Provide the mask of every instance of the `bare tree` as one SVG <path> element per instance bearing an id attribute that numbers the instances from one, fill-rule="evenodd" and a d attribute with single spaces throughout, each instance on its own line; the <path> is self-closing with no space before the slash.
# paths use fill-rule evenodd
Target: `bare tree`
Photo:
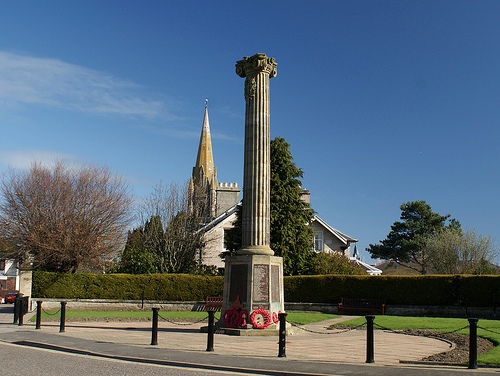
<path id="1" fill-rule="evenodd" d="M 446 274 L 488 274 L 494 271 L 492 264 L 496 256 L 498 256 L 498 251 L 495 247 L 490 237 L 481 235 L 472 230 L 461 231 L 460 229 L 445 228 L 427 239 L 425 246 L 431 264 L 434 268 L 436 272 Z"/>
<path id="2" fill-rule="evenodd" d="M 93 266 L 105 257 L 111 256 L 122 247 L 126 230 L 128 226 L 131 200 L 127 192 L 127 187 L 121 178 L 112 174 L 105 168 L 90 166 L 79 168 L 71 168 L 62 162 L 57 162 L 52 168 L 34 162 L 28 170 L 11 170 L 2 178 L 0 190 L 4 198 L 0 204 L 0 235 L 9 243 L 15 245 L 15 249 L 10 251 L 10 256 L 21 260 L 31 257 L 35 267 L 53 271 L 74 272 Z"/>
<path id="3" fill-rule="evenodd" d="M 199 231 L 202 217 L 196 207 L 189 204 L 188 184 L 181 184 L 173 182 L 168 185 L 161 183 L 154 187 L 154 191 L 144 202 L 140 209 L 140 215 L 143 225 L 143 233 L 145 247 L 155 253 L 158 271 L 172 273 L 191 272 L 195 267 L 196 261 L 201 262 L 201 254 L 204 244 L 204 234 Z"/>
<path id="4" fill-rule="evenodd" d="M 187 212 L 189 208 L 188 191 L 188 185 L 175 182 L 168 184 L 161 182 L 159 184 L 153 187 L 153 192 L 146 198 L 140 206 L 139 213 L 142 223 L 146 223 L 152 217 L 159 217 L 164 226 L 167 226 L 175 217 L 180 212 Z"/>

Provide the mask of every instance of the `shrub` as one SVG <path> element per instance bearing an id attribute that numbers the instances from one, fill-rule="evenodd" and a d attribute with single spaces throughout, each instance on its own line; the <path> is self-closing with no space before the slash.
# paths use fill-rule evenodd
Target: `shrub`
<path id="1" fill-rule="evenodd" d="M 315 253 L 312 262 L 312 269 L 310 274 L 319 275 L 335 274 L 348 275 L 366 275 L 366 271 L 358 265 L 351 263 L 350 260 L 343 255 L 337 252 L 333 253 L 326 253 L 322 252 L 320 253 Z"/>

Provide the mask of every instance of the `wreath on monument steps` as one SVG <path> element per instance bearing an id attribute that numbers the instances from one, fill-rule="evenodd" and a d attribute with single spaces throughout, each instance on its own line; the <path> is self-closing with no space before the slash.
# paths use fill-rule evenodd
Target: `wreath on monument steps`
<path id="1" fill-rule="evenodd" d="M 272 320 L 271 315 L 267 310 L 260 308 L 253 311 L 250 316 L 250 321 L 254 328 L 259 329 L 264 329 L 268 327 L 273 321 Z"/>

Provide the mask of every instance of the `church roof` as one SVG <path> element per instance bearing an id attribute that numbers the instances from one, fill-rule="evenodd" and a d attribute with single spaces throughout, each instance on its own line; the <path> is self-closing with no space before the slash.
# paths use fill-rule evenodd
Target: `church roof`
<path id="1" fill-rule="evenodd" d="M 203 185 L 206 181 L 211 182 L 216 178 L 216 172 L 213 155 L 209 121 L 208 112 L 208 102 L 207 100 L 205 107 L 202 130 L 195 167 L 193 169 L 193 177 L 195 185 Z M 200 183 L 199 179 L 203 179 L 206 180 Z"/>
<path id="2" fill-rule="evenodd" d="M 220 223 L 235 213 L 239 205 L 241 205 L 241 200 L 239 203 L 233 206 L 223 213 L 221 214 L 198 230 L 198 232 L 205 232 L 215 227 Z"/>

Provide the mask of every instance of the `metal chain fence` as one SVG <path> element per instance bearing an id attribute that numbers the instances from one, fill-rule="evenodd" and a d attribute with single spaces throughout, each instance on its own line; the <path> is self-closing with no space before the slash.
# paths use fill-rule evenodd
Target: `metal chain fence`
<path id="1" fill-rule="evenodd" d="M 162 316 L 160 315 L 162 314 L 158 314 L 159 318 L 172 324 L 182 326 L 186 326 L 196 324 L 207 320 L 209 316 L 205 316 L 204 318 L 193 321 L 190 321 L 185 323 L 181 323 L 173 319 L 166 318 Z"/>
<path id="2" fill-rule="evenodd" d="M 355 330 L 366 325 L 366 322 L 357 326 L 350 327 L 340 330 L 333 332 L 322 332 L 316 331 L 309 329 L 306 328 L 297 323 L 292 323 L 294 322 L 286 321 L 292 326 L 302 330 L 302 331 L 309 332 L 314 334 L 327 335 L 333 335 Z"/>
<path id="3" fill-rule="evenodd" d="M 60 313 L 61 309 L 60 308 L 56 311 L 53 313 L 50 312 L 45 310 L 45 309 L 42 308 L 42 312 L 50 316 L 54 316 L 59 313 Z"/>
<path id="4" fill-rule="evenodd" d="M 499 332 L 489 329 L 479 326 L 478 325 L 477 329 L 481 329 L 487 332 L 493 333 L 496 334 L 500 334 L 500 332 Z"/>

